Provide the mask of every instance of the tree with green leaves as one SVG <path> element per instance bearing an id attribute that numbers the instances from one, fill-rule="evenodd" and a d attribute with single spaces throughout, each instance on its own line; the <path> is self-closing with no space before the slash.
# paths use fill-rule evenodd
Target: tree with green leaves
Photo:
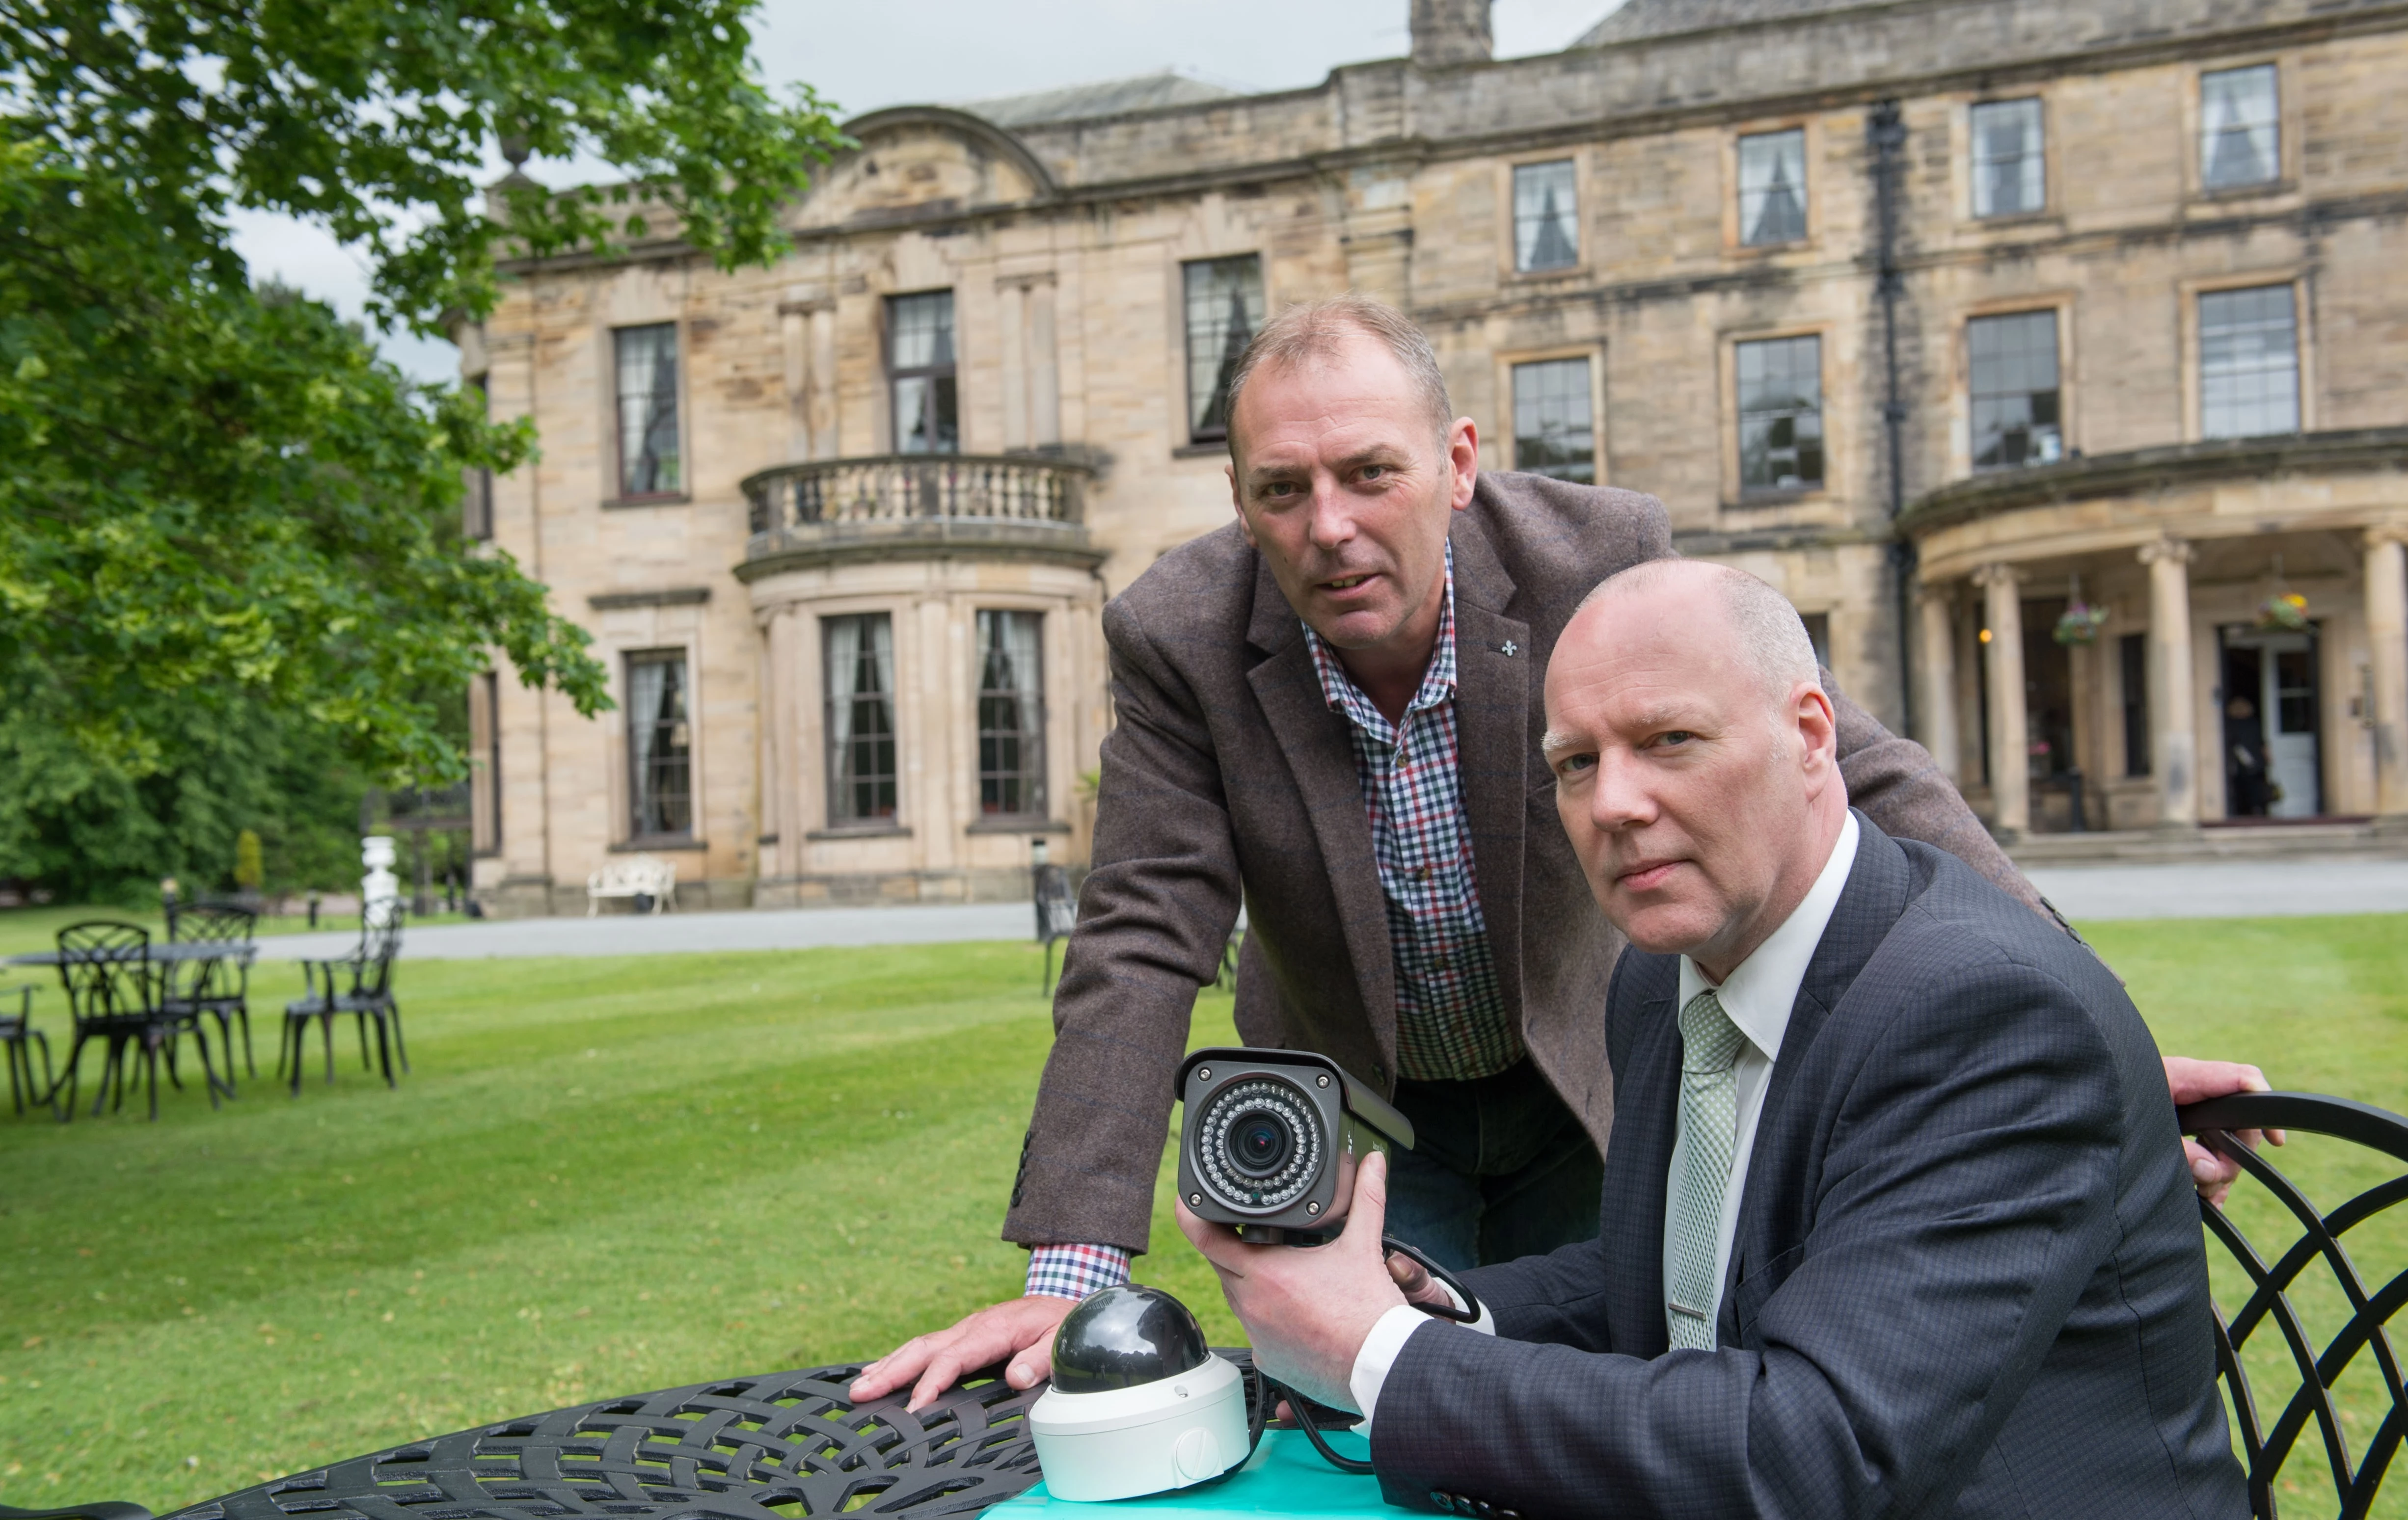
<path id="1" fill-rule="evenodd" d="M 150 782 L 237 762 L 246 724 L 282 753 L 318 734 L 365 782 L 441 783 L 466 773 L 433 695 L 457 692 L 499 652 L 523 682 L 558 689 L 589 715 L 608 704 L 604 670 L 509 556 L 466 541 L 457 527 L 466 472 L 515 468 L 538 444 L 523 426 L 494 424 L 457 387 L 413 384 L 322 304 L 254 287 L 230 239 L 236 208 L 286 212 L 322 225 L 368 259 L 374 322 L 433 335 L 495 304 L 497 249 L 541 257 L 646 234 L 641 208 L 666 208 L 696 255 L 727 266 L 773 259 L 784 245 L 778 213 L 839 137 L 808 89 L 777 101 L 752 69 L 744 0 L 0 0 L 0 878 L 52 870 L 93 807 L 129 805 Z M 479 177 L 503 138 L 547 157 L 596 156 L 620 171 L 616 184 L 552 194 L 517 178 L 503 186 L 507 226 L 487 217 Z"/>

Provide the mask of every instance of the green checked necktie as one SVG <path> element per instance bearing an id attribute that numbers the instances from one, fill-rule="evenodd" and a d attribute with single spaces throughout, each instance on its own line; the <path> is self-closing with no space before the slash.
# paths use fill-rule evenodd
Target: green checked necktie
<path id="1" fill-rule="evenodd" d="M 1721 1215 L 1734 1158 L 1737 1111 L 1734 1062 L 1745 1038 L 1724 1011 L 1716 992 L 1709 989 L 1693 997 L 1680 1014 L 1683 1049 L 1679 1117 L 1683 1144 L 1683 1164 L 1668 1226 L 1673 1249 L 1666 1316 L 1672 1348 L 1713 1349 L 1715 1342 L 1713 1309 L 1720 1290 L 1715 1275 Z"/>

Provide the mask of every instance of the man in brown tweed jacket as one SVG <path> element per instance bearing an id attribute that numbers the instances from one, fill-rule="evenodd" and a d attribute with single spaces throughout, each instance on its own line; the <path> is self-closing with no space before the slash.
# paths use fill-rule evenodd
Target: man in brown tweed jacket
<path id="1" fill-rule="evenodd" d="M 1228 387 L 1235 523 L 1171 551 L 1104 610 L 1117 725 L 1105 741 L 1093 863 L 1054 1008 L 1056 1030 L 1004 1225 L 1006 1238 L 1035 1247 L 1028 1294 L 910 1342 L 866 1370 L 853 1393 L 867 1399 L 910 1383 L 923 1403 L 965 1372 L 1011 1357 L 1009 1381 L 1025 1388 L 1047 1372 L 1052 1332 L 1080 1296 L 1120 1277 L 1147 1242 L 1155 1181 L 1197 990 L 1213 980 L 1242 900 L 1250 926 L 1239 962 L 1236 1021 L 1248 1044 L 1314 1049 L 1388 1091 L 1418 1130 L 1389 1183 L 1391 1230 L 1457 1264 L 1511 1258 L 1597 1235 L 1601 1146 L 1613 1118 L 1602 1009 L 1623 939 L 1598 911 L 1555 815 L 1541 743 L 1545 665 L 1562 627 L 1591 587 L 1627 566 L 1673 554 L 1666 511 L 1654 497 L 1526 475 L 1479 473 L 1475 423 L 1454 415 L 1426 338 L 1392 308 L 1349 295 L 1288 308 L 1256 334 Z M 2052 914 L 1927 755 L 1833 692 L 1847 795 L 1887 833 L 1945 849 L 2037 911 Z M 2195 1069 L 2208 1090 L 2264 1084 L 2251 1068 Z"/>

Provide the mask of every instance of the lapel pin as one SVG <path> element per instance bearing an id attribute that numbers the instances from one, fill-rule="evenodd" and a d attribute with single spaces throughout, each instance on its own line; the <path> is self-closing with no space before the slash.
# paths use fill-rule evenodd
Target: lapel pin
<path id="1" fill-rule="evenodd" d="M 1506 657 L 1512 657 L 1517 653 L 1519 646 L 1512 640 L 1509 639 L 1500 646 L 1501 652 Z"/>

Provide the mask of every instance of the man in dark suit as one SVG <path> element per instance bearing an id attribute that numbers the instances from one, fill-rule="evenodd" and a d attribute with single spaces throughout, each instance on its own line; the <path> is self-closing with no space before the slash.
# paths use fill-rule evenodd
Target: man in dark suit
<path id="1" fill-rule="evenodd" d="M 1104 610 L 1117 725 L 1104 742 L 1093 861 L 1054 1005 L 1055 1031 L 1003 1233 L 1033 1248 L 1026 1295 L 905 1345 L 854 1384 L 859 1398 L 911 1384 L 923 1403 L 964 1372 L 1006 1359 L 1016 1387 L 1044 1376 L 1053 1329 L 1082 1294 L 1123 1278 L 1146 1243 L 1173 1085 L 1198 986 L 1213 981 L 1242 899 L 1251 921 L 1238 969 L 1236 1024 L 1248 1043 L 1318 1050 L 1380 1086 L 1415 1124 L 1422 1141 L 1391 1181 L 1398 1231 L 1453 1266 L 1504 1260 L 1593 1236 L 1613 1090 L 1598 1015 L 1623 939 L 1586 897 L 1578 861 L 1548 810 L 1539 686 L 1558 633 L 1586 591 L 1615 571 L 1673 552 L 1665 509 L 1651 496 L 1479 468 L 1475 424 L 1454 414 L 1426 338 L 1394 308 L 1354 296 L 1287 308 L 1257 333 L 1230 382 L 1232 524 L 1170 552 Z M 1886 831 L 1950 851 L 2058 932 L 2042 903 L 1926 754 L 1833 692 L 1840 764 L 1856 804 Z"/>
<path id="2" fill-rule="evenodd" d="M 1832 710 L 1796 618 L 1770 587 L 1725 566 L 1659 563 L 1609 581 L 1565 629 L 1546 681 L 1546 747 L 1558 814 L 1598 903 L 1630 939 L 1609 997 L 1605 1034 L 1617 1090 L 1600 1240 L 1467 1274 L 1491 1334 L 1427 1319 L 1405 1302 L 1380 1258 L 1382 1167 L 1367 1160 L 1345 1237 L 1324 1251 L 1248 1245 L 1181 1211 L 1182 1227 L 1213 1261 L 1267 1369 L 1308 1394 L 1371 1415 L 1371 1455 L 1391 1501 L 1463 1513 L 2243 1516 L 2248 1504 L 2219 1401 L 2202 1240 L 2162 1068 L 2140 1015 L 2097 959 L 1942 852 L 1889 837 L 1848 805 Z"/>

